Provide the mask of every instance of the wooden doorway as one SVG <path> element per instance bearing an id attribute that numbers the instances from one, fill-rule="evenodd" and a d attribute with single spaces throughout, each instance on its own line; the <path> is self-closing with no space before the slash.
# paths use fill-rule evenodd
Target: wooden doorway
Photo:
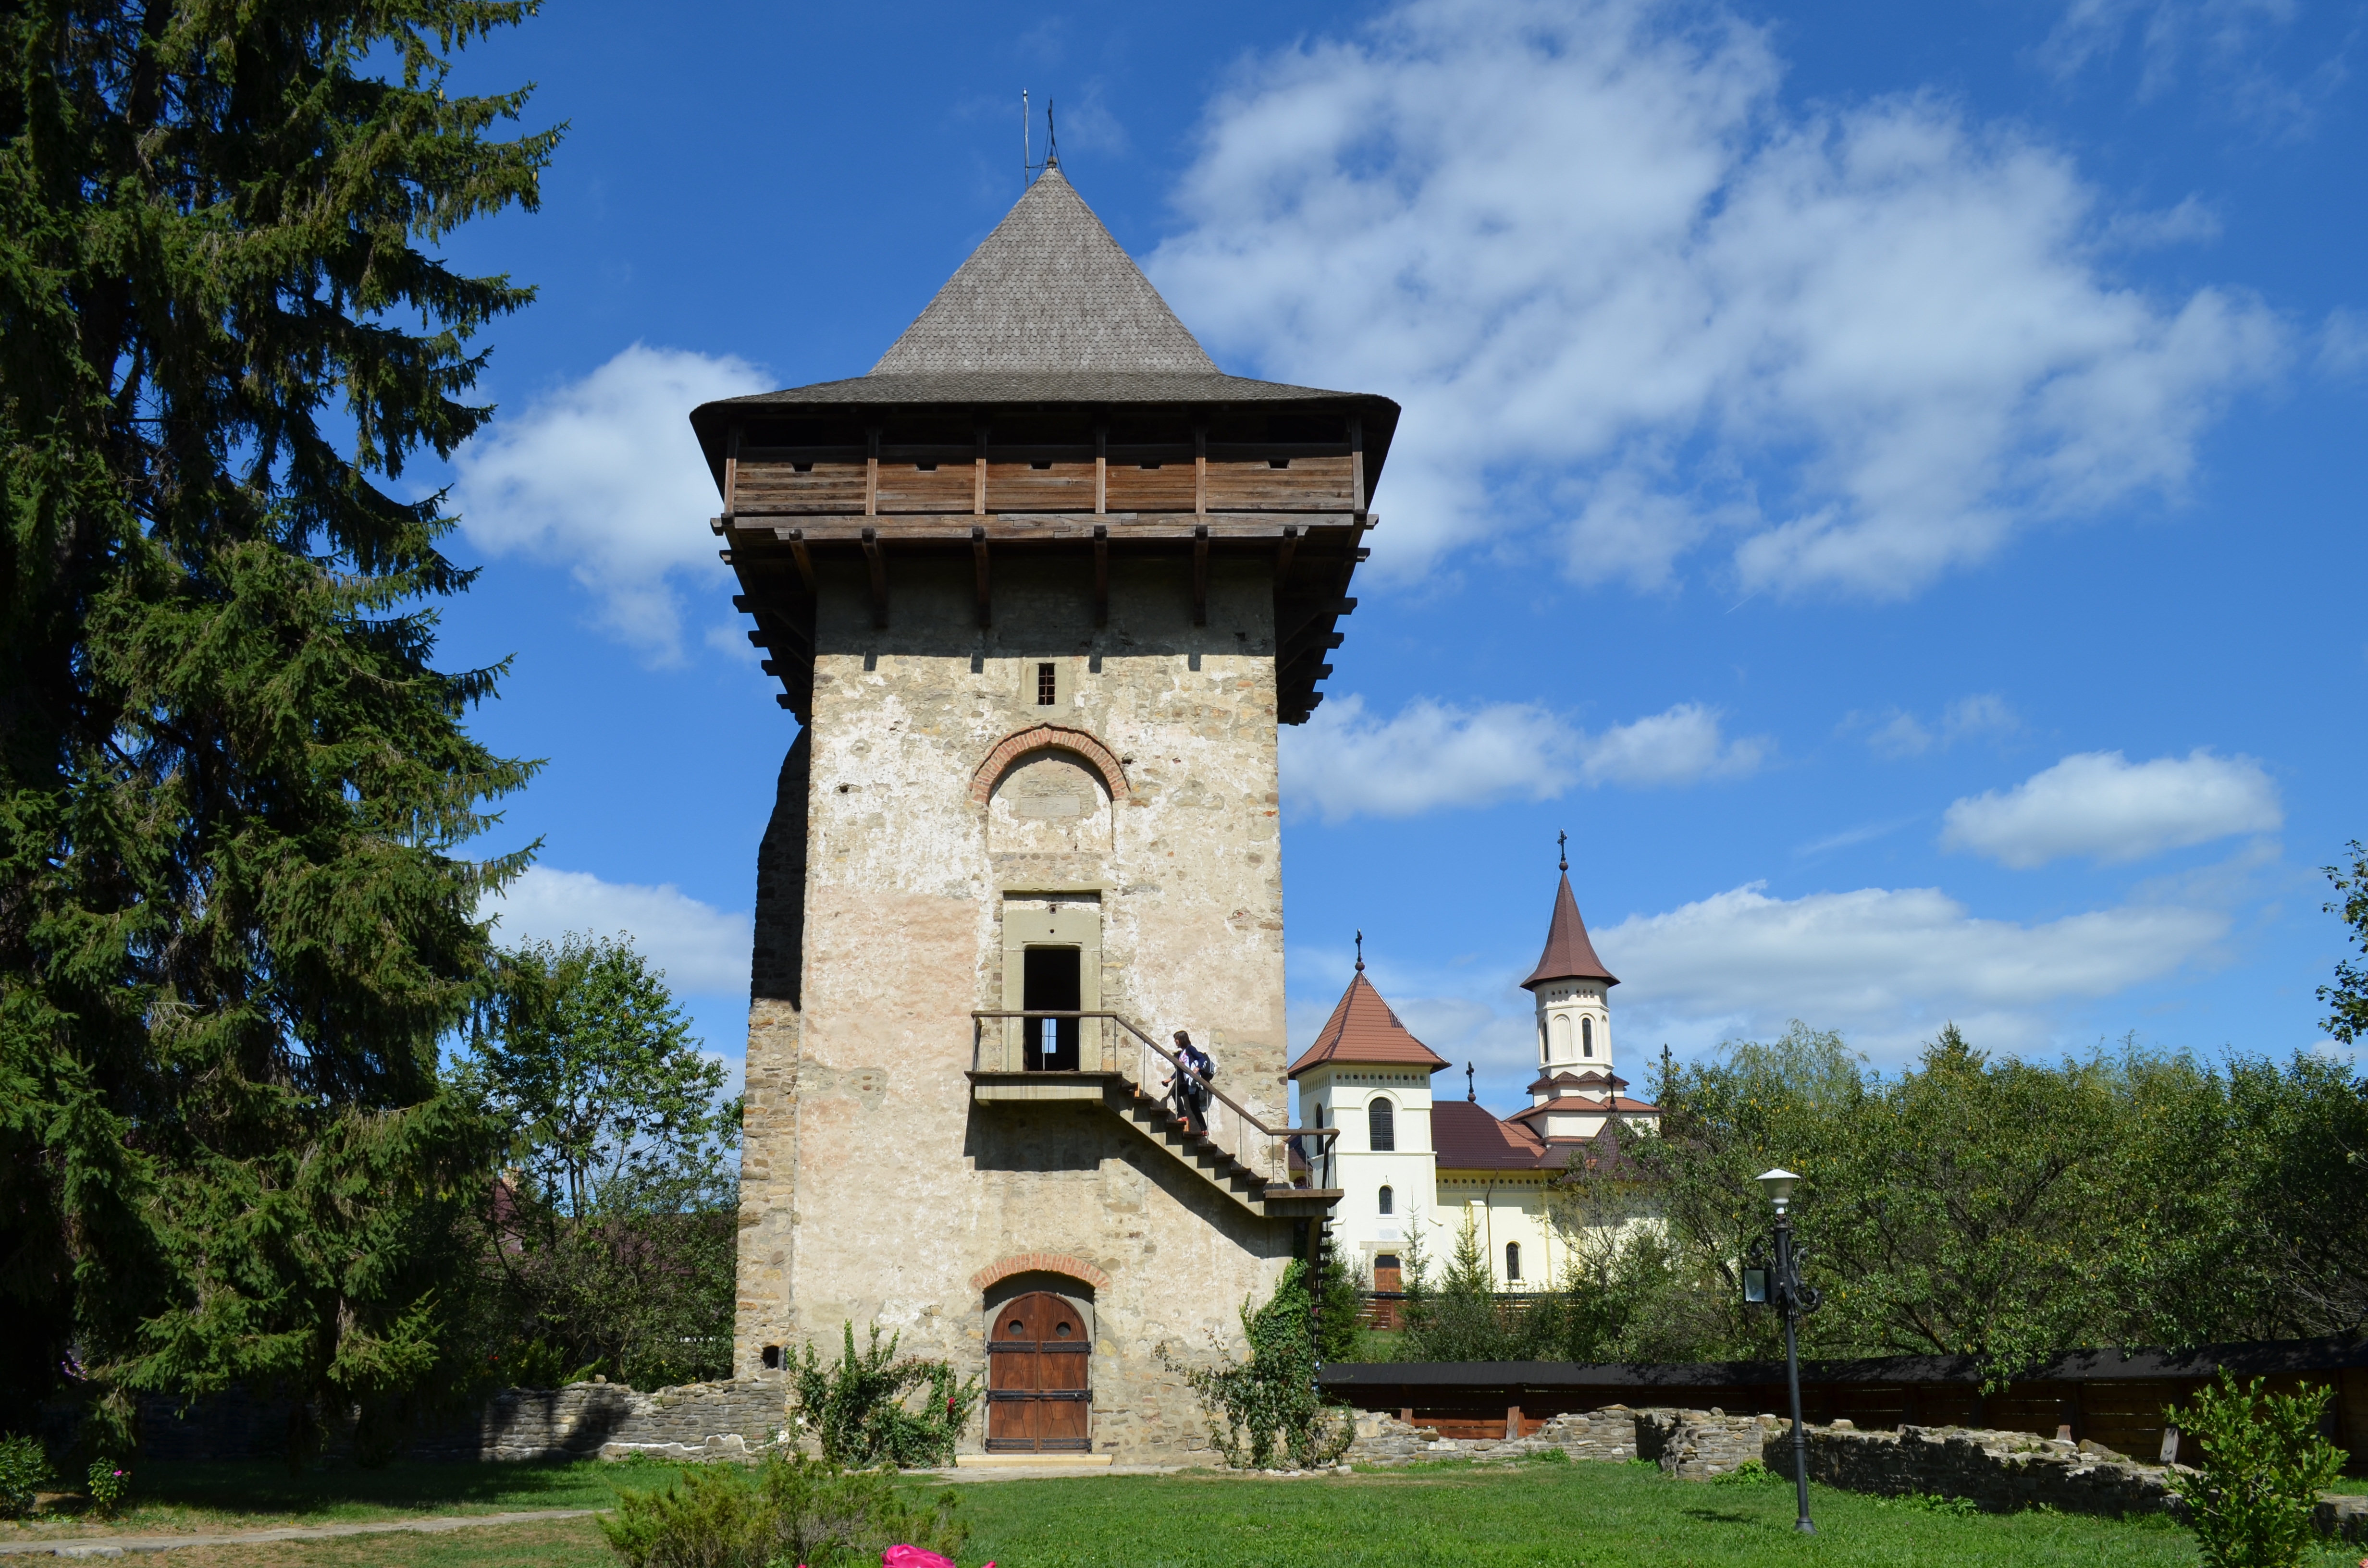
<path id="1" fill-rule="evenodd" d="M 1089 1335 L 1078 1310 L 1057 1294 L 1038 1290 L 1014 1298 L 995 1311 L 988 1345 L 987 1447 L 988 1451 L 1090 1451 Z"/>

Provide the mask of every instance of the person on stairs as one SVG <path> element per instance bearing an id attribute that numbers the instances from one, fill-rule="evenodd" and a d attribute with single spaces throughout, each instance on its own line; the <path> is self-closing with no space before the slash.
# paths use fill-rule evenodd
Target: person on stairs
<path id="1" fill-rule="evenodd" d="M 1175 1059 L 1180 1068 L 1167 1086 L 1175 1113 L 1192 1133 L 1207 1134 L 1207 1112 L 1211 1098 L 1211 1084 L 1217 1069 L 1212 1058 L 1193 1045 L 1187 1031 L 1179 1029 L 1174 1033 Z"/>

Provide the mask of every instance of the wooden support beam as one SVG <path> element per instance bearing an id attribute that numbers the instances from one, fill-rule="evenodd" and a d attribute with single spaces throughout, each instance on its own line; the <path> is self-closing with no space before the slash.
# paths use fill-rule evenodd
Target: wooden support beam
<path id="1" fill-rule="evenodd" d="M 723 497 L 723 509 L 727 518 L 734 514 L 735 506 L 736 472 L 742 438 L 742 427 L 736 425 L 728 431 L 727 452 L 724 467 Z"/>
<path id="2" fill-rule="evenodd" d="M 1095 515 L 1099 516 L 1106 514 L 1108 462 L 1108 426 L 1106 421 L 1098 421 L 1096 426 L 1096 448 Z"/>
<path id="3" fill-rule="evenodd" d="M 1275 577 L 1278 587 L 1287 579 L 1292 569 L 1300 538 L 1300 528 L 1295 525 L 1285 525 L 1282 540 L 1277 550 Z"/>
<path id="4" fill-rule="evenodd" d="M 1207 598 L 1209 529 L 1206 524 L 1196 525 L 1193 537 L 1193 624 L 1200 627 L 1207 625 Z"/>
<path id="5" fill-rule="evenodd" d="M 1197 424 L 1194 431 L 1195 451 L 1195 516 L 1204 516 L 1207 511 L 1207 435 L 1205 424 Z"/>
<path id="6" fill-rule="evenodd" d="M 1288 621 L 1278 620 L 1278 644 L 1287 643 L 1296 639 L 1317 620 L 1326 617 L 1352 613 L 1359 601 L 1353 597 L 1337 597 L 1318 601 L 1294 610 Z"/>
<path id="7" fill-rule="evenodd" d="M 1353 509 L 1360 514 L 1367 509 L 1367 496 L 1361 422 L 1359 417 L 1351 415 L 1349 422 L 1351 466 L 1351 497 Z"/>
<path id="8" fill-rule="evenodd" d="M 864 516 L 877 516 L 881 430 L 876 425 L 867 430 L 866 484 Z"/>
<path id="9" fill-rule="evenodd" d="M 888 604 L 883 556 L 878 541 L 876 528 L 868 527 L 862 530 L 861 544 L 868 563 L 874 629 L 884 629 L 888 623 Z"/>
<path id="10" fill-rule="evenodd" d="M 985 516 L 986 509 L 988 426 L 982 422 L 975 426 L 975 448 L 973 516 Z"/>
<path id="11" fill-rule="evenodd" d="M 985 528 L 981 524 L 972 529 L 972 551 L 973 559 L 977 624 L 983 629 L 991 626 L 991 603 L 988 547 Z"/>
<path id="12" fill-rule="evenodd" d="M 1095 627 L 1099 629 L 1107 627 L 1109 616 L 1109 537 L 1107 525 L 1096 524 L 1093 536 L 1094 563 Z"/>
<path id="13" fill-rule="evenodd" d="M 807 592 L 812 594 L 817 590 L 817 579 L 810 552 L 802 529 L 783 529 L 796 569 Z"/>

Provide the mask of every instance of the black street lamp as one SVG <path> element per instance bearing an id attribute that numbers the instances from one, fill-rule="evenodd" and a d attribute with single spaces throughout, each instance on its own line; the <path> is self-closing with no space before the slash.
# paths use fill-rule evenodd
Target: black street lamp
<path id="1" fill-rule="evenodd" d="M 1799 1276 L 1799 1250 L 1794 1244 L 1788 1207 L 1799 1176 L 1779 1167 L 1757 1177 L 1773 1203 L 1776 1216 L 1774 1267 L 1747 1267 L 1744 1272 L 1746 1302 L 1774 1305 L 1782 1316 L 1793 1428 L 1793 1442 L 1798 1515 L 1795 1529 L 1802 1533 L 1816 1533 L 1809 1516 L 1805 1440 L 1801 1403 L 1796 1327 L 1799 1317 L 1821 1305 L 1821 1291 L 1803 1284 Z"/>

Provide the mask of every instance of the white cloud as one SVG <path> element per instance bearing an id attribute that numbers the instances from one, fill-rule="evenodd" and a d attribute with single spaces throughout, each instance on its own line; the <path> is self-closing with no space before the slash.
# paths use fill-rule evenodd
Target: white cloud
<path id="1" fill-rule="evenodd" d="M 676 886 L 611 883 L 591 874 L 534 866 L 479 908 L 481 915 L 499 916 L 495 940 L 514 945 L 528 937 L 556 941 L 569 932 L 602 937 L 630 932 L 637 949 L 666 974 L 677 994 L 746 994 L 754 925 L 747 915 L 722 910 L 683 894 Z"/>
<path id="2" fill-rule="evenodd" d="M 1594 934 L 1598 949 L 1624 982 L 1614 999 L 1631 1010 L 1624 1056 L 1637 1062 L 1639 1039 L 1672 1033 L 1694 1049 L 1727 1036 L 1768 1036 L 1793 1018 L 1849 1031 L 1861 1046 L 1894 1054 L 1953 1017 L 1977 1043 L 2003 1050 L 2044 1043 L 2050 1010 L 2066 1002 L 2108 996 L 2203 958 L 2230 927 L 2227 915 L 2213 909 L 2130 903 L 2034 925 L 1978 918 L 1938 889 L 1869 889 L 1780 900 L 1756 881 L 1660 915 L 1634 916 Z"/>
<path id="3" fill-rule="evenodd" d="M 1856 711 L 1847 716 L 1839 728 L 1844 732 L 1869 725 L 1868 744 L 1878 756 L 1894 760 L 1924 755 L 1937 744 L 1945 749 L 1959 741 L 1982 734 L 2010 734 L 2021 728 L 2021 721 L 2005 699 L 1997 694 L 1975 694 L 1949 703 L 1935 727 L 1930 727 L 1909 711 L 1891 709 L 1879 720 Z"/>
<path id="4" fill-rule="evenodd" d="M 1410 574 L 1452 544 L 1502 534 L 1506 520 L 1562 518 L 1572 573 L 1664 587 L 1690 553 L 1723 540 L 1741 586 L 1898 597 L 1996 551 L 2021 527 L 2181 487 L 2203 431 L 2232 391 L 2269 375 L 2284 349 L 2283 327 L 2251 298 L 2216 289 L 2152 300 L 2099 271 L 2103 205 L 2062 153 L 1921 97 L 1803 117 L 1778 105 L 1779 65 L 1765 33 L 1728 15 L 1641 0 L 1414 0 L 1353 39 L 1317 40 L 1250 62 L 1242 85 L 1215 101 L 1178 199 L 1190 226 L 1150 258 L 1162 288 L 1211 343 L 1281 379 L 1384 390 L 1407 407 L 1383 489 L 1384 567 Z"/>
<path id="5" fill-rule="evenodd" d="M 1306 725 L 1282 733 L 1281 758 L 1285 795 L 1294 811 L 1312 808 L 1329 823 L 1358 815 L 1403 817 L 1451 806 L 1483 807 L 1508 798 L 1554 799 L 1577 783 L 1657 787 L 1748 774 L 1763 761 L 1767 742 L 1723 738 L 1719 710 L 1692 702 L 1593 734 L 1576 727 L 1543 707 L 1501 702 L 1467 710 L 1417 698 L 1387 721 L 1368 717 L 1360 695 L 1328 700 Z"/>
<path id="6" fill-rule="evenodd" d="M 2175 90 L 2192 74 L 2204 89 L 2197 97 L 2210 112 L 2275 138 L 2297 138 L 2310 133 L 2326 104 L 2349 78 L 2346 45 L 2312 60 L 2307 71 L 2283 74 L 2271 57 L 2303 11 L 2296 0 L 2068 0 L 2061 18 L 2036 52 L 2040 65 L 2065 80 L 2119 54 L 2125 40 L 2134 40 L 2139 65 L 2138 99 L 2147 101 Z"/>
<path id="7" fill-rule="evenodd" d="M 2368 313 L 2350 308 L 2339 308 L 2329 312 L 2319 334 L 2319 349 L 2316 359 L 2320 372 L 2332 378 L 2349 377 L 2368 369 Z"/>
<path id="8" fill-rule="evenodd" d="M 2283 822 L 2277 789 L 2259 762 L 2246 756 L 2221 757 L 2201 747 L 2183 759 L 2169 757 L 2132 765 L 2121 752 L 2074 754 L 2004 794 L 1995 790 L 1954 801 L 1945 813 L 1941 846 L 1971 850 L 2016 869 L 2030 869 L 2066 856 L 2087 856 L 2105 863 L 2127 861 L 2236 834 L 2275 831 Z"/>
<path id="9" fill-rule="evenodd" d="M 703 590 L 719 590 L 725 575 L 705 521 L 720 508 L 714 484 L 687 419 L 691 408 L 705 401 L 765 390 L 768 384 L 754 367 L 734 358 L 651 347 L 636 343 L 585 377 L 532 402 L 518 415 L 503 417 L 459 454 L 455 497 L 468 538 L 490 553 L 522 553 L 567 564 L 579 584 L 597 597 L 604 627 L 656 664 L 678 663 L 682 657 L 680 607 L 670 574 L 688 574 Z"/>

